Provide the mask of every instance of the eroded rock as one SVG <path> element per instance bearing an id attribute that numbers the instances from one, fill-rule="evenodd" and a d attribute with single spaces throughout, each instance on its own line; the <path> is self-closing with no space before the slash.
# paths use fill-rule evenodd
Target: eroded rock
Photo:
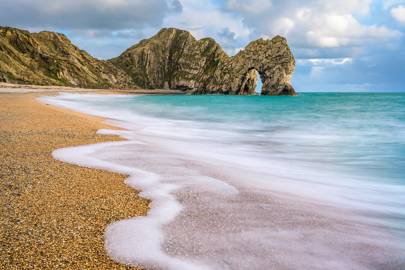
<path id="1" fill-rule="evenodd" d="M 295 61 L 285 38 L 277 36 L 270 40 L 260 39 L 252 42 L 243 50 L 233 57 L 229 57 L 215 41 L 209 38 L 196 40 L 189 32 L 172 28 L 162 30 L 152 38 L 144 40 L 127 50 L 120 56 L 110 61 L 125 70 L 139 86 L 146 88 L 167 88 L 183 90 L 195 94 L 225 94 L 248 95 L 254 94 L 257 82 L 256 71 L 260 74 L 263 84 L 262 95 L 292 95 L 296 94 L 290 82 L 295 66 Z"/>

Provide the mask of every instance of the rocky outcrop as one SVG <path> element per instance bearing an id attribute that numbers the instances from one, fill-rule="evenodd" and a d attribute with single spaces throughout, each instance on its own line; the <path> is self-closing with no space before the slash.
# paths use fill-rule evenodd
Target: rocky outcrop
<path id="1" fill-rule="evenodd" d="M 49 32 L 31 33 L 27 31 L 6 27 L 0 27 L 0 81 L 15 83 L 25 83 L 45 85 L 59 85 L 104 88 L 110 87 L 123 88 L 164 89 L 182 90 L 186 93 L 197 94 L 220 94 L 253 95 L 259 78 L 263 81 L 262 95 L 296 95 L 290 83 L 291 77 L 295 67 L 295 61 L 285 38 L 277 36 L 270 40 L 261 39 L 251 42 L 248 46 L 233 57 L 229 57 L 213 39 L 207 38 L 196 40 L 189 32 L 173 28 L 163 29 L 153 37 L 144 40 L 128 49 L 118 57 L 107 61 L 98 60 L 76 47 L 62 34 Z"/>
<path id="2" fill-rule="evenodd" d="M 152 38 L 144 40 L 127 50 L 120 56 L 110 61 L 126 71 L 136 84 L 145 88 L 162 88 L 179 89 L 196 94 L 225 94 L 248 95 L 254 94 L 258 78 L 256 74 L 259 74 L 263 83 L 262 95 L 294 95 L 295 91 L 290 84 L 291 77 L 295 67 L 295 61 L 285 38 L 277 36 L 270 40 L 259 39 L 251 43 L 243 50 L 233 57 L 229 57 L 215 41 L 209 38 L 196 40 L 189 32 L 172 28 L 162 30 Z"/>
<path id="3" fill-rule="evenodd" d="M 212 39 L 207 38 L 197 41 L 189 32 L 172 28 L 168 29 L 163 29 L 156 35 L 149 39 L 143 40 L 139 43 L 128 49 L 120 56 L 110 61 L 124 70 L 129 74 L 136 84 L 143 88 L 161 88 L 178 89 L 188 91 L 207 88 L 205 84 L 214 73 L 221 62 L 228 58 L 220 46 Z"/>
<path id="4" fill-rule="evenodd" d="M 295 60 L 288 46 L 286 39 L 279 36 L 277 36 L 270 40 L 260 39 L 250 43 L 246 48 L 233 57 L 229 58 L 220 65 L 211 80 L 207 87 L 212 92 L 219 92 L 228 91 L 233 94 L 245 95 L 254 94 L 258 78 L 256 76 L 258 73 L 263 84 L 261 95 L 295 95 L 296 93 L 290 83 L 295 66 Z"/>
<path id="5" fill-rule="evenodd" d="M 27 31 L 8 27 L 0 27 L 0 81 L 12 83 L 20 83 L 42 85 L 53 85 L 74 86 L 91 88 L 122 87 L 129 87 L 134 86 L 131 79 L 125 72 L 106 61 L 101 61 L 94 58 L 84 51 L 79 49 L 75 46 L 62 34 L 50 32 L 31 33 Z"/>

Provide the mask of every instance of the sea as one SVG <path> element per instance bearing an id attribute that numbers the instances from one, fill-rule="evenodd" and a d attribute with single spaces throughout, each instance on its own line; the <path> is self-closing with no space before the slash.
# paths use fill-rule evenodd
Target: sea
<path id="1" fill-rule="evenodd" d="M 405 93 L 301 93 L 295 97 L 195 95 L 129 95 L 60 93 L 56 96 L 40 98 L 45 103 L 105 118 L 107 123 L 120 128 L 99 130 L 99 134 L 113 134 L 123 137 L 125 141 L 96 144 L 55 150 L 53 154 L 56 159 L 83 166 L 100 168 L 129 175 L 126 184 L 141 191 L 140 195 L 151 200 L 151 209 L 146 217 L 131 218 L 113 223 L 106 229 L 105 241 L 108 254 L 118 262 L 160 269 L 405 269 Z"/>

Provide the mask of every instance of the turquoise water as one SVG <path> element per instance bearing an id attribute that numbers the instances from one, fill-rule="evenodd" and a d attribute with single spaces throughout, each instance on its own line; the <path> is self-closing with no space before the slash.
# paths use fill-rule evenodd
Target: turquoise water
<path id="1" fill-rule="evenodd" d="M 79 102 L 86 107 L 101 112 L 110 112 L 101 116 L 120 118 L 127 122 L 133 119 L 135 124 L 139 123 L 138 115 L 151 120 L 142 120 L 146 131 L 159 136 L 169 136 L 172 141 L 187 142 L 187 148 L 197 146 L 202 155 L 218 155 L 227 156 L 254 171 L 260 171 L 265 179 L 281 184 L 294 183 L 286 188 L 301 192 L 308 192 L 309 196 L 329 200 L 335 205 L 353 206 L 357 210 L 402 230 L 405 228 L 405 94 L 399 93 L 386 94 L 378 93 L 303 93 L 295 97 L 227 96 L 189 96 L 185 95 L 161 96 L 139 96 L 77 97 L 65 97 L 64 99 Z"/>
<path id="2" fill-rule="evenodd" d="M 305 93 L 295 97 L 271 97 L 251 96 L 247 97 L 233 96 L 145 96 L 129 99 L 126 105 L 137 112 L 145 115 L 162 118 L 198 121 L 205 124 L 206 128 L 231 130 L 240 134 L 241 141 L 259 144 L 264 148 L 290 159 L 296 159 L 317 162 L 328 162 L 347 170 L 361 172 L 370 176 L 370 180 L 387 182 L 395 184 L 405 185 L 405 94 L 355 94 Z"/>
<path id="3" fill-rule="evenodd" d="M 193 269 L 195 261 L 205 269 L 267 269 L 271 266 L 293 269 L 404 269 L 405 229 L 405 94 L 306 93 L 293 97 L 229 96 L 150 96 L 75 94 L 64 93 L 43 100 L 55 105 L 103 117 L 124 130 L 101 130 L 100 134 L 119 134 L 127 141 L 105 143 L 57 150 L 59 159 L 83 166 L 100 168 L 130 175 L 125 183 L 142 191 L 141 195 L 152 200 L 151 209 L 146 217 L 129 219 L 113 223 L 106 232 L 106 246 L 110 256 L 124 263 L 136 262 L 151 268 L 169 269 Z"/>
<path id="4" fill-rule="evenodd" d="M 246 145 L 253 146 L 259 152 L 265 153 L 263 159 L 283 161 L 290 164 L 298 164 L 302 167 L 318 172 L 322 171 L 325 179 L 331 175 L 330 181 L 341 181 L 341 185 L 346 187 L 345 181 L 360 182 L 358 190 L 348 199 L 368 203 L 370 208 L 381 208 L 378 214 L 404 228 L 405 205 L 405 94 L 357 93 L 303 93 L 296 97 L 226 96 L 142 96 L 129 99 L 125 106 L 138 113 L 149 116 L 174 120 L 184 120 L 199 124 L 199 129 L 213 131 L 212 136 L 229 144 Z M 221 131 L 232 132 L 232 136 L 217 135 Z M 302 179 L 303 182 L 319 181 L 319 179 Z M 371 188 L 373 193 L 363 197 Z M 382 185 L 370 187 L 366 183 Z"/>

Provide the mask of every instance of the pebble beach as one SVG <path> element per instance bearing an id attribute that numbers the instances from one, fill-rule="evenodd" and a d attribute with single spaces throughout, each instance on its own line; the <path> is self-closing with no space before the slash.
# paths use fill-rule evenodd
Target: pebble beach
<path id="1" fill-rule="evenodd" d="M 85 168 L 64 163 L 53 159 L 52 151 L 59 148 L 121 139 L 114 136 L 96 135 L 97 130 L 103 128 L 112 128 L 102 123 L 101 119 L 45 105 L 36 100 L 42 93 L 4 93 L 0 93 L 0 218 L 0 269 L 138 269 L 113 262 L 107 255 L 104 246 L 104 233 L 106 226 L 116 221 L 146 214 L 149 202 L 138 196 L 138 193 L 124 184 L 125 176 L 100 170 Z"/>

